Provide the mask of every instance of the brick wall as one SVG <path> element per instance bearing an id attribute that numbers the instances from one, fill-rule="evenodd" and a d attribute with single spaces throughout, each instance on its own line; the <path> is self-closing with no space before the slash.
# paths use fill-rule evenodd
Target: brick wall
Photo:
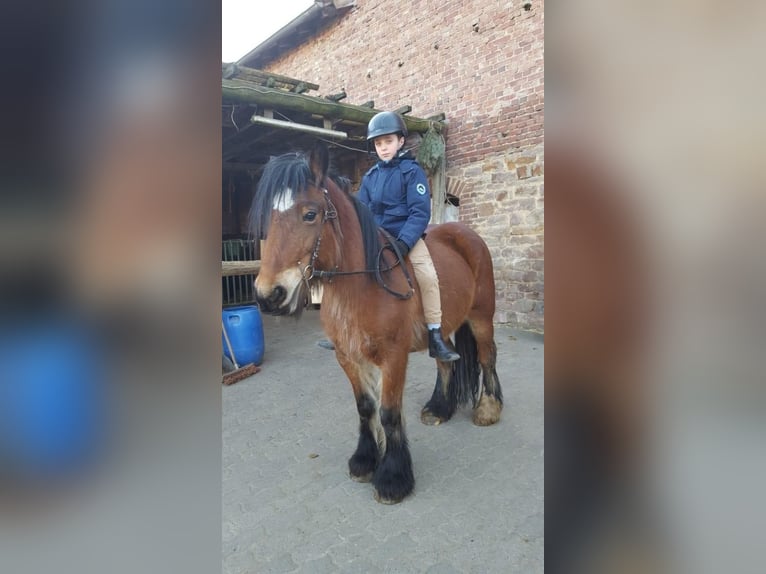
<path id="1" fill-rule="evenodd" d="M 537 330 L 543 329 L 543 185 L 543 2 L 532 0 L 530 10 L 524 10 L 522 1 L 357 0 L 357 6 L 344 15 L 338 22 L 267 67 L 271 71 L 317 83 L 323 95 L 345 90 L 349 104 L 373 100 L 377 109 L 392 109 L 411 104 L 413 115 L 424 117 L 444 111 L 449 125 L 447 133 L 447 173 L 452 188 L 461 191 L 460 219 L 475 228 L 486 240 L 493 255 L 497 282 L 497 321 Z"/>
<path id="2" fill-rule="evenodd" d="M 495 270 L 496 292 L 496 322 L 509 323 L 525 329 L 542 330 L 544 309 L 543 252 L 543 209 L 544 197 L 543 174 L 543 145 L 509 150 L 503 154 L 493 154 L 482 160 L 451 168 L 448 178 L 448 190 L 460 198 L 460 219 L 474 223 L 491 250 Z"/>

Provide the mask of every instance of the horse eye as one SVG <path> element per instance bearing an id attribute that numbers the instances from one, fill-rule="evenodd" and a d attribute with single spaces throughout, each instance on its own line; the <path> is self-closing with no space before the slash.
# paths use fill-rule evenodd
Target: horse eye
<path id="1" fill-rule="evenodd" d="M 316 219 L 317 213 L 314 211 L 307 211 L 303 216 L 303 220 L 305 221 L 312 222 Z"/>

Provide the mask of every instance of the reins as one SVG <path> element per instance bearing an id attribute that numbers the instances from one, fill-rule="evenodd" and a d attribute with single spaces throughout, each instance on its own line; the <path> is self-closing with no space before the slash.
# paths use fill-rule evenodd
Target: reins
<path id="1" fill-rule="evenodd" d="M 388 232 L 381 228 L 378 229 L 384 236 L 388 243 L 382 246 L 377 255 L 375 269 L 370 269 L 351 271 L 327 270 L 319 270 L 315 268 L 315 262 L 318 257 L 321 241 L 323 227 L 326 222 L 332 220 L 337 221 L 338 212 L 330 198 L 327 189 L 322 188 L 326 202 L 323 221 L 316 239 L 310 262 L 304 268 L 302 273 L 304 282 L 308 285 L 310 280 L 327 278 L 331 279 L 335 277 L 375 273 L 376 282 L 389 293 L 399 299 L 406 300 L 412 297 L 414 293 L 413 283 L 403 256 L 394 239 Z M 392 270 L 400 265 L 408 285 L 408 291 L 404 293 L 396 291 L 385 282 L 382 274 Z M 393 265 L 381 266 L 384 250 L 390 250 L 395 254 L 396 260 Z"/>

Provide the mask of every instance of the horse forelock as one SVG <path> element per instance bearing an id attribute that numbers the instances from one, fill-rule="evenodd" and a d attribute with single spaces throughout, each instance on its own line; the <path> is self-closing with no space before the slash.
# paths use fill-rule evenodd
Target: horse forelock
<path id="1" fill-rule="evenodd" d="M 250 231 L 252 236 L 261 239 L 265 238 L 273 210 L 284 211 L 293 206 L 296 197 L 304 192 L 312 179 L 312 175 L 308 160 L 305 155 L 298 153 L 289 153 L 271 159 L 267 164 L 260 178 L 252 205 L 250 216 Z"/>
<path id="2" fill-rule="evenodd" d="M 258 183 L 249 218 L 251 235 L 262 240 L 266 236 L 273 211 L 285 211 L 293 205 L 297 197 L 304 193 L 313 179 L 308 157 L 300 153 L 288 153 L 271 159 L 267 164 Z M 351 201 L 360 226 L 366 269 L 371 270 L 376 267 L 378 254 L 381 246 L 377 225 L 369 209 L 350 193 L 350 180 L 336 174 L 330 174 L 324 183 L 330 188 L 336 187 L 340 193 Z"/>

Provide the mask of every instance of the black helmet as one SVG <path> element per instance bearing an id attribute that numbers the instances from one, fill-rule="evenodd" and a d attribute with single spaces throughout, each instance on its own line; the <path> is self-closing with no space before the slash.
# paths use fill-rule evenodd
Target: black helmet
<path id="1" fill-rule="evenodd" d="M 400 115 L 394 112 L 380 112 L 373 117 L 368 124 L 367 135 L 367 140 L 369 141 L 379 136 L 396 133 L 400 133 L 406 138 L 408 134 L 407 129 L 404 121 Z"/>

